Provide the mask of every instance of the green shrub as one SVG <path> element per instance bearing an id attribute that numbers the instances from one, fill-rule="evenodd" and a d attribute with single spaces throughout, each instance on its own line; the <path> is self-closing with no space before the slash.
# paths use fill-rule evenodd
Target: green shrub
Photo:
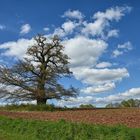
<path id="1" fill-rule="evenodd" d="M 81 108 L 94 108 L 96 107 L 91 104 L 82 104 L 78 107 Z"/>
<path id="2" fill-rule="evenodd" d="M 21 105 L 15 104 L 11 104 L 13 105 L 7 105 L 0 108 L 1 110 L 5 110 L 18 111 L 51 111 L 55 110 L 55 106 L 53 104 L 49 105 L 49 104 L 44 105 L 40 105 L 28 104 L 19 104 Z"/>

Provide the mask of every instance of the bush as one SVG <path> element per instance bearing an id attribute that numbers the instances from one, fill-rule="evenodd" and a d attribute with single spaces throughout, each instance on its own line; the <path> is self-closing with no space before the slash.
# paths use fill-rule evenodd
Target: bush
<path id="1" fill-rule="evenodd" d="M 55 110 L 55 106 L 52 104 L 48 105 L 50 104 L 43 105 L 39 105 L 29 104 L 19 104 L 21 105 L 15 104 L 11 104 L 13 105 L 8 105 L 1 107 L 0 108 L 2 110 L 9 110 L 13 111 L 11 110 L 16 111 L 51 111 Z"/>
<path id="2" fill-rule="evenodd" d="M 96 107 L 91 104 L 82 104 L 78 107 L 81 108 L 94 108 Z"/>
<path id="3" fill-rule="evenodd" d="M 140 107 L 140 100 L 136 99 L 130 99 L 128 100 L 123 100 L 122 102 L 118 103 L 111 103 L 107 105 L 106 104 L 106 108 L 120 108 L 133 107 Z"/>

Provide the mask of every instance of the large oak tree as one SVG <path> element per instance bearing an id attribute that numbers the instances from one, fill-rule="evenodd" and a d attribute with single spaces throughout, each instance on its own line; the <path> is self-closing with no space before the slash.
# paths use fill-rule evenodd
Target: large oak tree
<path id="1" fill-rule="evenodd" d="M 65 76 L 69 76 L 72 74 L 71 73 L 68 66 L 68 61 L 69 59 L 67 55 L 63 52 L 64 47 L 61 43 L 57 36 L 54 36 L 51 40 L 47 41 L 47 38 L 41 35 L 37 35 L 34 39 L 36 43 L 32 46 L 29 47 L 27 51 L 26 56 L 23 60 L 18 60 L 17 63 L 12 66 L 6 67 L 8 66 L 1 66 L 0 69 L 0 97 L 4 99 L 10 99 L 10 101 L 25 101 L 36 100 L 38 105 L 39 104 L 46 104 L 47 100 L 55 98 L 56 99 L 66 98 L 70 96 L 75 96 L 77 95 L 77 91 L 75 88 L 71 87 L 69 89 L 65 89 L 58 81 L 61 77 Z"/>

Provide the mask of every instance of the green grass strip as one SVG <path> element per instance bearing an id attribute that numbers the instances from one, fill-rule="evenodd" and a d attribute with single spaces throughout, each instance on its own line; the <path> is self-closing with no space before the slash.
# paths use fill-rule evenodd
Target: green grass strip
<path id="1" fill-rule="evenodd" d="M 113 126 L 95 125 L 91 124 L 75 123 L 68 122 L 63 120 L 55 122 L 51 121 L 39 121 L 31 120 L 17 119 L 13 119 L 5 117 L 0 117 L 0 140 L 140 140 L 140 128 L 126 128 L 128 127 L 117 125 L 119 126 Z"/>

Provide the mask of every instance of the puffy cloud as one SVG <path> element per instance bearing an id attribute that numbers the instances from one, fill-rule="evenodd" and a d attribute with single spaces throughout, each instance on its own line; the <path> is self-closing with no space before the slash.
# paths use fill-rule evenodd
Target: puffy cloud
<path id="1" fill-rule="evenodd" d="M 6 51 L 2 54 L 8 56 L 12 56 L 16 57 L 20 59 L 22 59 L 26 52 L 28 47 L 34 44 L 34 43 L 33 39 L 29 40 L 30 39 L 20 39 L 16 41 L 12 41 L 4 43 L 0 45 L 0 49 L 6 49 Z"/>
<path id="2" fill-rule="evenodd" d="M 81 68 L 83 69 L 78 68 L 74 68 L 72 69 L 75 76 L 78 80 L 82 80 L 85 83 L 90 84 L 88 85 L 102 84 L 113 82 L 120 81 L 125 77 L 128 77 L 129 75 L 129 74 L 126 68 L 109 69 L 108 68 L 102 69 L 86 68 Z"/>
<path id="3" fill-rule="evenodd" d="M 100 12 L 100 11 L 94 14 L 93 17 L 95 19 L 99 19 L 110 20 L 110 21 L 114 20 L 119 21 L 122 17 L 123 15 L 124 17 L 125 13 L 130 12 L 132 8 L 128 6 L 122 7 L 120 7 L 116 6 L 116 7 L 108 9 L 104 12 Z"/>
<path id="4" fill-rule="evenodd" d="M 84 24 L 85 28 L 83 28 L 81 32 L 83 32 L 81 33 L 87 36 L 90 35 L 94 36 L 97 35 L 95 36 L 103 35 L 103 31 L 108 24 L 106 21 L 102 20 L 96 20 L 96 21 L 89 23 L 85 22 Z"/>
<path id="5" fill-rule="evenodd" d="M 53 35 L 59 35 L 57 36 L 62 37 L 66 36 L 66 32 L 63 30 L 65 29 L 63 29 L 59 27 L 55 29 Z"/>
<path id="6" fill-rule="evenodd" d="M 124 44 L 120 44 L 116 47 L 118 48 L 114 50 L 113 53 L 113 57 L 118 57 L 120 55 L 124 54 L 124 52 L 127 52 L 133 49 L 133 47 L 130 41 L 127 41 L 129 42 L 125 42 Z"/>
<path id="7" fill-rule="evenodd" d="M 69 39 L 70 40 L 66 40 L 62 43 L 66 46 L 65 49 L 66 54 L 71 58 L 70 61 L 72 67 L 82 67 L 87 66 L 91 67 L 91 66 L 95 65 L 96 62 L 100 56 L 105 50 L 107 47 L 107 43 L 106 43 L 102 40 L 98 39 L 100 40 L 90 39 L 83 36 L 77 36 L 77 37 Z"/>
<path id="8" fill-rule="evenodd" d="M 126 42 L 124 44 L 120 44 L 118 45 L 118 49 L 123 49 L 127 51 L 128 50 L 132 50 L 133 48 L 133 47 L 130 41 Z"/>
<path id="9" fill-rule="evenodd" d="M 127 100 L 131 98 L 140 98 L 140 89 L 139 87 L 137 88 L 132 88 L 124 92 L 115 94 L 114 95 L 110 95 L 105 97 L 101 97 L 87 96 L 81 96 L 76 98 L 72 98 L 72 96 L 68 101 L 62 100 L 57 103 L 57 104 L 61 106 L 70 106 L 68 107 L 79 106 L 81 104 L 93 104 L 98 106 L 99 105 L 105 106 L 104 105 L 106 104 L 118 102 L 121 102 L 123 100 Z"/>
<path id="10" fill-rule="evenodd" d="M 31 28 L 32 27 L 28 24 L 25 24 L 21 26 L 21 29 L 20 34 L 26 34 L 30 32 Z"/>
<path id="11" fill-rule="evenodd" d="M 76 78 L 84 83 L 86 83 L 89 87 L 85 88 L 86 92 L 92 91 L 93 93 L 99 91 L 104 92 L 112 89 L 115 88 L 115 83 L 120 80 L 121 80 L 125 77 L 129 76 L 128 70 L 124 68 L 112 69 L 105 69 L 110 66 L 111 68 L 112 64 L 108 62 L 97 63 L 99 59 L 103 54 L 107 48 L 108 47 L 107 40 L 108 38 L 113 37 L 118 37 L 119 30 L 115 29 L 110 29 L 110 23 L 113 21 L 119 21 L 125 14 L 131 10 L 131 8 L 127 6 L 123 7 L 116 7 L 108 9 L 104 12 L 98 12 L 93 15 L 93 22 L 83 21 L 83 26 L 81 23 L 79 28 L 82 35 L 78 35 L 73 38 L 64 41 L 64 44 L 66 47 L 65 51 L 71 59 L 70 60 L 70 66 L 73 73 Z M 116 56 L 121 55 L 122 51 L 118 50 L 114 51 L 114 56 Z M 95 36 L 97 37 L 97 35 L 99 39 L 96 39 Z M 97 69 L 93 68 L 96 66 Z M 93 86 L 95 90 L 93 91 Z M 105 39 L 106 41 L 103 40 Z"/>
<path id="12" fill-rule="evenodd" d="M 104 68 L 111 67 L 113 65 L 109 62 L 100 62 L 102 63 L 98 63 L 96 66 L 96 68 Z"/>
<path id="13" fill-rule="evenodd" d="M 62 24 L 62 29 L 63 27 L 64 31 L 70 33 L 68 32 L 72 32 L 75 27 L 75 25 L 72 21 L 68 21 Z"/>
<path id="14" fill-rule="evenodd" d="M 107 35 L 107 38 L 114 37 L 118 37 L 118 35 L 119 31 L 115 29 L 111 30 L 110 30 Z"/>
<path id="15" fill-rule="evenodd" d="M 57 33 L 58 36 L 64 38 L 62 37 L 66 37 L 66 36 L 71 34 L 72 32 L 73 34 L 74 29 L 78 26 L 80 26 L 80 23 L 71 21 L 70 20 L 65 22 L 61 25 L 61 27 L 56 28 L 54 31 L 53 35 L 56 35 Z"/>
<path id="16" fill-rule="evenodd" d="M 112 57 L 117 57 L 123 54 L 123 51 L 119 51 L 117 48 L 116 50 L 114 50 L 112 55 L 114 56 Z"/>
<path id="17" fill-rule="evenodd" d="M 99 75 L 103 72 L 101 71 L 106 71 L 107 73 L 106 69 L 99 70 L 98 69 L 99 73 L 96 72 L 97 70 L 90 67 L 94 67 L 97 62 L 99 58 L 107 48 L 107 43 L 105 42 L 101 39 L 99 40 L 89 38 L 90 37 L 84 37 L 90 35 L 94 36 L 97 35 L 102 37 L 104 36 L 104 32 L 106 29 L 107 33 L 107 39 L 110 37 L 117 37 L 119 31 L 115 29 L 109 31 L 107 27 L 110 27 L 110 22 L 114 20 L 117 21 L 119 21 L 125 14 L 131 10 L 131 8 L 127 6 L 125 7 L 116 7 L 108 9 L 104 12 L 98 12 L 94 14 L 93 19 L 95 20 L 94 22 L 90 22 L 84 21 L 83 24 L 85 26 L 81 28 L 81 32 L 86 36 L 79 36 L 65 41 L 64 43 L 66 47 L 66 52 L 69 56 L 71 59 L 71 64 L 72 70 L 76 78 L 79 78 L 79 74 L 81 77 L 81 73 L 87 69 L 92 73 L 93 71 L 97 74 L 91 76 L 92 74 L 88 77 L 93 77 L 96 75 Z M 110 70 L 108 68 L 108 73 L 113 73 L 113 75 L 115 70 L 116 70 L 116 72 L 120 71 L 119 75 L 121 80 L 122 78 L 129 75 L 127 70 L 122 69 L 118 69 Z M 104 62 L 100 64 L 97 64 L 96 67 L 99 68 L 104 68 L 109 67 L 112 65 L 110 63 Z M 108 84 L 111 82 L 109 76 L 111 74 L 109 74 L 106 76 L 106 80 L 108 76 L 108 80 L 103 83 Z M 116 51 L 113 53 L 117 56 L 124 52 L 117 51 Z M 101 46 L 103 47 L 98 47 L 99 45 L 97 42 L 103 42 Z M 98 82 L 97 78 L 96 80 L 94 80 L 95 83 L 99 83 Z M 113 76 L 114 81 L 117 81 L 115 76 L 114 78 Z M 96 40 L 96 45 L 92 42 L 94 41 L 95 43 L 95 40 Z M 85 77 L 85 80 L 81 80 L 83 81 L 87 81 Z M 87 74 L 86 72 L 85 76 Z M 102 80 L 98 80 L 100 81 L 102 81 Z M 87 82 L 88 84 L 90 83 L 88 82 Z M 89 61 L 84 61 L 87 60 Z M 103 85 L 98 85 L 101 86 Z M 104 42 L 104 46 L 103 44 Z M 123 75 L 124 73 L 124 77 Z"/>
<path id="18" fill-rule="evenodd" d="M 105 92 L 112 90 L 116 87 L 115 83 L 118 81 L 121 81 L 123 78 L 128 77 L 129 77 L 129 73 L 128 73 L 127 69 L 123 68 L 113 69 L 104 68 L 104 69 L 85 68 L 73 68 L 72 70 L 76 78 L 84 83 L 88 85 L 88 87 L 82 89 L 81 91 L 82 93 L 91 94 Z"/>
<path id="19" fill-rule="evenodd" d="M 84 15 L 78 10 L 70 10 L 66 11 L 62 17 L 66 17 L 74 19 L 79 19 L 80 20 L 84 18 Z"/>
<path id="20" fill-rule="evenodd" d="M 88 96 L 84 97 L 80 96 L 82 97 L 78 97 L 76 98 L 70 97 L 69 100 L 65 101 L 65 100 L 58 101 L 57 104 L 59 106 L 68 106 L 69 107 L 78 106 L 82 104 L 88 104 L 92 102 L 93 102 L 93 97 L 92 96 Z"/>
<path id="21" fill-rule="evenodd" d="M 116 7 L 108 9 L 104 12 L 98 12 L 93 15 L 93 19 L 96 21 L 89 23 L 85 22 L 84 24 L 85 28 L 82 29 L 82 33 L 86 35 L 99 36 L 103 36 L 104 38 L 104 30 L 105 30 L 110 27 L 110 22 L 114 20 L 117 21 L 119 21 L 125 14 L 126 13 L 130 11 L 131 9 L 132 8 L 127 6 L 125 7 Z M 109 34 L 108 32 L 108 37 L 111 37 L 115 35 L 116 36 L 118 35 L 117 30 L 112 31 L 111 30 Z"/>
<path id="22" fill-rule="evenodd" d="M 81 90 L 82 93 L 91 94 L 95 93 L 99 93 L 109 91 L 115 88 L 115 83 L 106 83 L 106 84 L 95 86 L 88 87 Z"/>
<path id="23" fill-rule="evenodd" d="M 119 102 L 123 100 L 126 100 L 132 98 L 140 98 L 140 88 L 134 88 L 130 89 L 124 92 L 112 95 L 107 96 L 107 97 L 98 98 L 96 99 L 97 103 L 102 103 L 107 104 L 113 102 Z"/>

